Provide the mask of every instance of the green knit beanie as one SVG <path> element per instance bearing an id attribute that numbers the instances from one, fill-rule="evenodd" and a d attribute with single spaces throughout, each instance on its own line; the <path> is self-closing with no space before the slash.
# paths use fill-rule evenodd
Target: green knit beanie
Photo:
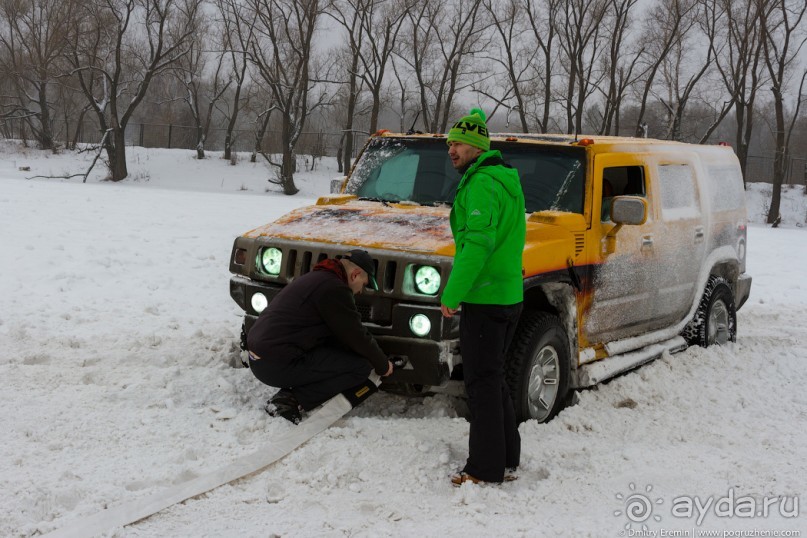
<path id="1" fill-rule="evenodd" d="M 452 126 L 448 134 L 447 142 L 458 142 L 467 144 L 486 151 L 490 150 L 490 141 L 487 127 L 485 122 L 486 116 L 484 112 L 479 108 L 472 108 L 467 116 L 463 117 Z"/>

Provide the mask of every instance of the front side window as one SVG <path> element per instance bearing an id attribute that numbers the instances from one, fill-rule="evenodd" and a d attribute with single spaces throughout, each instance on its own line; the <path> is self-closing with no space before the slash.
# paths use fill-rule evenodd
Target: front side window
<path id="1" fill-rule="evenodd" d="M 616 167 L 608 167 L 603 169 L 603 174 L 601 218 L 602 221 L 610 221 L 610 210 L 613 197 L 626 195 L 635 196 L 645 196 L 646 192 L 645 183 L 644 170 L 642 166 L 620 166 Z"/>

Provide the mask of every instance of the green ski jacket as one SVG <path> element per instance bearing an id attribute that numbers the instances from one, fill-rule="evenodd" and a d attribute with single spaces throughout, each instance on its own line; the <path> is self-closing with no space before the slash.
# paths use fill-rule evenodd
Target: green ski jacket
<path id="1" fill-rule="evenodd" d="M 470 165 L 461 178 L 450 216 L 450 224 L 456 247 L 453 268 L 440 301 L 449 308 L 457 308 L 460 303 L 509 305 L 521 302 L 523 298 L 522 254 L 524 248 L 526 231 L 525 202 L 517 170 L 504 164 L 499 150 L 492 150 L 483 153 Z"/>

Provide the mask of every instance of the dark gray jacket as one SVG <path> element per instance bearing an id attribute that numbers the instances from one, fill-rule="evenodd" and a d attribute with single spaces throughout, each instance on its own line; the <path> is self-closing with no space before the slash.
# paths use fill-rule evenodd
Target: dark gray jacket
<path id="1" fill-rule="evenodd" d="M 366 327 L 361 322 L 361 316 L 356 307 L 352 291 L 347 284 L 347 277 L 341 265 L 335 260 L 326 260 L 316 266 L 314 270 L 297 278 L 282 290 L 262 313 L 249 332 L 247 340 L 248 348 L 263 360 L 290 361 L 302 355 L 307 351 L 323 345 L 340 345 L 355 352 L 367 359 L 379 375 L 386 374 L 388 366 L 388 359 Z"/>

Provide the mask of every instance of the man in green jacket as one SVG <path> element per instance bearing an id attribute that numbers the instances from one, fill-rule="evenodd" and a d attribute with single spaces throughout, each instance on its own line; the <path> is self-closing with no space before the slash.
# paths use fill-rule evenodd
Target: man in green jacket
<path id="1" fill-rule="evenodd" d="M 470 113 L 453 125 L 447 137 L 452 164 L 462 175 L 449 219 L 456 249 L 452 271 L 441 298 L 443 316 L 452 317 L 461 305 L 460 340 L 464 379 L 471 415 L 468 458 L 464 470 L 451 478 L 452 483 L 458 486 L 465 482 L 500 482 L 514 478 L 513 473 L 505 474 L 506 469 L 516 469 L 520 459 L 520 438 L 512 400 L 504 376 L 505 354 L 514 334 L 523 300 L 522 259 L 526 231 L 525 204 L 518 172 L 503 161 L 499 150 L 491 151 L 484 111 L 472 108 Z"/>

